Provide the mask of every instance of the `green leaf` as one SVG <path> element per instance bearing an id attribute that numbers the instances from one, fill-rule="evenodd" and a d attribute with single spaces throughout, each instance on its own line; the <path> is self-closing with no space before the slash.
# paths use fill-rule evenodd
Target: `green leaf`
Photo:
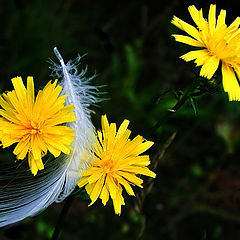
<path id="1" fill-rule="evenodd" d="M 191 103 L 195 116 L 199 115 L 198 114 L 198 108 L 196 99 L 190 96 L 189 99 Z"/>

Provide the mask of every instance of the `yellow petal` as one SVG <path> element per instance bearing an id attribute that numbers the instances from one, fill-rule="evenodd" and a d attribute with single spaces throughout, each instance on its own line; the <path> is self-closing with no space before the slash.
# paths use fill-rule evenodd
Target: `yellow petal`
<path id="1" fill-rule="evenodd" d="M 184 43 L 192 46 L 199 47 L 204 47 L 204 44 L 203 43 L 192 38 L 188 36 L 180 35 L 176 34 L 171 35 L 174 37 L 176 41 Z"/>
<path id="2" fill-rule="evenodd" d="M 129 124 L 129 120 L 124 120 L 122 124 L 120 126 L 116 136 L 117 138 L 122 136 L 125 132 L 126 131 Z"/>
<path id="3" fill-rule="evenodd" d="M 147 176 L 154 178 L 156 177 L 156 174 L 148 169 L 147 167 L 142 167 L 134 166 L 130 166 L 132 167 L 127 167 L 121 170 L 132 173 L 139 174 Z"/>
<path id="4" fill-rule="evenodd" d="M 199 50 L 191 51 L 181 56 L 181 58 L 188 62 L 189 61 L 200 58 L 210 55 L 209 54 L 205 49 L 201 49 L 203 50 Z"/>
<path id="5" fill-rule="evenodd" d="M 214 33 L 216 25 L 216 5 L 212 4 L 210 6 L 208 18 L 209 26 L 209 28 L 211 35 Z"/>
<path id="6" fill-rule="evenodd" d="M 106 180 L 106 184 L 108 187 L 110 194 L 110 195 L 113 200 L 116 196 L 117 190 L 117 186 L 112 177 L 112 176 L 107 175 Z"/>
<path id="7" fill-rule="evenodd" d="M 200 19 L 200 14 L 199 12 L 194 5 L 192 5 L 188 7 L 188 10 L 193 20 L 196 24 L 198 27 L 202 25 L 202 21 Z"/>
<path id="8" fill-rule="evenodd" d="M 134 192 L 131 186 L 130 185 L 125 179 L 118 175 L 115 175 L 119 183 L 123 185 L 129 195 L 134 196 L 135 196 Z"/>
<path id="9" fill-rule="evenodd" d="M 207 22 L 203 17 L 202 9 L 201 9 L 198 11 L 194 5 L 188 7 L 188 10 L 193 20 L 196 24 L 199 30 L 204 31 L 208 31 L 208 24 Z M 204 43 L 203 39 L 201 35 L 202 34 L 198 34 L 200 35 L 200 39 L 197 40 L 200 41 L 203 43 Z"/>
<path id="10" fill-rule="evenodd" d="M 201 37 L 197 29 L 191 25 L 187 23 L 175 16 L 174 15 L 172 22 L 171 20 L 172 24 L 173 24 L 177 27 L 186 32 L 191 36 L 197 40 L 201 42 Z"/>
<path id="11" fill-rule="evenodd" d="M 109 197 L 109 192 L 107 188 L 107 186 L 105 183 L 104 185 L 101 192 L 100 197 L 100 198 L 102 201 L 103 205 L 106 205 L 107 201 L 108 203 Z"/>
<path id="12" fill-rule="evenodd" d="M 139 144 L 136 148 L 132 153 L 133 154 L 139 155 L 140 154 L 144 152 L 150 148 L 154 143 L 150 141 L 146 141 L 146 142 Z"/>
<path id="13" fill-rule="evenodd" d="M 31 172 L 34 176 L 37 174 L 38 170 L 37 164 L 35 162 L 32 155 L 30 154 L 28 154 L 28 161 Z"/>
<path id="14" fill-rule="evenodd" d="M 229 101 L 240 101 L 240 89 L 239 84 L 237 80 L 233 70 L 231 66 L 227 66 L 229 65 L 223 63 L 222 66 L 223 84 L 224 91 L 228 93 L 229 99 Z"/>
<path id="15" fill-rule="evenodd" d="M 25 141 L 20 141 L 16 146 L 13 152 L 16 155 L 18 155 L 18 159 L 24 159 L 26 156 L 28 152 L 29 146 L 29 139 L 27 142 L 27 140 Z"/>
<path id="16" fill-rule="evenodd" d="M 77 184 L 79 187 L 80 188 L 84 186 L 88 183 L 88 177 L 82 177 L 80 180 L 80 182 L 79 180 Z"/>
<path id="17" fill-rule="evenodd" d="M 122 171 L 117 172 L 119 173 L 115 173 L 123 177 L 127 180 L 135 185 L 137 185 L 137 186 L 142 188 L 142 185 L 141 185 L 143 182 L 143 180 L 135 176 L 134 174 Z"/>
<path id="18" fill-rule="evenodd" d="M 109 122 L 108 124 L 107 116 L 105 115 L 103 115 L 101 119 L 102 129 L 104 131 L 108 131 L 109 127 Z"/>
<path id="19" fill-rule="evenodd" d="M 202 67 L 200 72 L 200 76 L 207 77 L 205 78 L 211 79 L 214 74 L 216 71 L 219 65 L 220 60 L 217 56 L 213 56 L 211 57 L 206 61 Z"/>
<path id="20" fill-rule="evenodd" d="M 99 171 L 97 172 L 96 172 L 93 174 L 88 178 L 88 182 L 91 184 L 97 181 L 99 181 L 100 178 L 104 175 L 103 172 Z"/>
<path id="21" fill-rule="evenodd" d="M 21 77 L 17 77 L 12 79 L 12 83 L 14 87 L 16 94 L 17 97 L 19 101 L 19 103 L 23 103 L 25 101 L 26 97 L 26 89 L 24 85 Z"/>
<path id="22" fill-rule="evenodd" d="M 27 80 L 27 97 L 29 104 L 32 103 L 30 104 L 34 104 L 35 97 L 34 86 L 33 77 L 28 77 Z"/>
<path id="23" fill-rule="evenodd" d="M 223 25 L 225 25 L 226 11 L 227 10 L 221 10 L 221 11 L 218 17 L 217 22 L 216 29 L 217 29 Z"/>
<path id="24" fill-rule="evenodd" d="M 237 17 L 232 23 L 229 27 L 230 28 L 234 27 L 238 28 L 240 23 L 240 17 Z"/>
<path id="25" fill-rule="evenodd" d="M 96 201 L 100 194 L 101 193 L 104 182 L 105 177 L 103 175 L 96 183 L 94 186 L 94 187 L 90 195 L 91 200 L 92 202 L 88 205 L 90 206 Z"/>
<path id="26" fill-rule="evenodd" d="M 113 200 L 114 210 L 115 210 L 115 214 L 120 215 L 121 213 L 121 206 L 124 205 L 125 205 L 124 200 L 124 198 L 122 196 L 122 189 L 119 185 L 118 190 L 116 196 Z"/>

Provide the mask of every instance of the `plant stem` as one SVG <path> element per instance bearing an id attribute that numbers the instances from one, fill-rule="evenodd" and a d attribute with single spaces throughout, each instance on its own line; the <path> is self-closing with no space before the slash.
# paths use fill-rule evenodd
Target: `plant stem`
<path id="1" fill-rule="evenodd" d="M 198 85 L 199 82 L 198 79 L 195 79 L 192 84 L 185 92 L 181 98 L 175 105 L 175 106 L 168 111 L 155 125 L 154 127 L 154 131 L 155 131 L 164 123 L 168 120 L 170 116 L 182 107 L 191 95 Z"/>
<path id="2" fill-rule="evenodd" d="M 57 223 L 52 236 L 52 240 L 58 240 L 59 238 L 59 234 L 60 236 L 62 226 L 64 222 L 64 220 L 72 203 L 75 198 L 74 194 L 71 194 L 68 198 L 67 196 L 66 202 L 65 202 L 61 212 L 58 219 Z"/>

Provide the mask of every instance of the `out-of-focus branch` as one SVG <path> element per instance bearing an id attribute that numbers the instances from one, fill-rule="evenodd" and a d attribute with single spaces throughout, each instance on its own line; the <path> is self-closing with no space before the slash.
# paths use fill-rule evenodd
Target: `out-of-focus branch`
<path id="1" fill-rule="evenodd" d="M 142 216 L 141 224 L 140 229 L 138 232 L 136 239 L 139 240 L 143 234 L 145 229 L 146 223 L 146 218 L 143 212 L 144 200 L 145 202 L 146 197 L 151 191 L 153 186 L 154 180 L 153 178 L 149 178 L 146 182 L 143 189 L 137 197 L 137 202 L 135 206 L 136 210 L 138 213 L 138 214 Z M 176 132 L 174 132 L 165 143 L 159 150 L 153 158 L 151 168 L 151 170 L 155 171 L 156 170 L 158 165 L 163 159 L 167 150 L 171 144 L 174 140 L 176 136 Z"/>

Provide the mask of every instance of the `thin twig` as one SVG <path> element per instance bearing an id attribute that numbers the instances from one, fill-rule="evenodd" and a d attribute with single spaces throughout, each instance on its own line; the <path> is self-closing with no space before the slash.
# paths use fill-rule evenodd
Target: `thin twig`
<path id="1" fill-rule="evenodd" d="M 72 194 L 66 199 L 66 202 L 65 202 L 61 212 L 58 219 L 57 223 L 52 236 L 52 240 L 58 240 L 59 238 L 59 236 L 61 232 L 62 226 L 64 222 L 64 220 L 69 210 L 72 203 L 75 198 L 75 196 L 76 195 Z"/>
<path id="2" fill-rule="evenodd" d="M 143 213 L 143 208 L 144 202 L 146 198 L 147 194 L 151 192 L 153 186 L 153 182 L 154 182 L 152 178 L 149 178 L 144 187 L 143 191 L 142 191 L 140 196 L 139 196 L 136 208 L 138 212 L 138 213 L 142 215 L 142 219 L 140 229 L 137 235 L 136 240 L 139 240 L 142 236 L 144 232 L 146 225 L 146 218 L 144 214 Z M 152 166 L 151 170 L 155 171 L 156 170 L 159 163 L 163 158 L 167 150 L 171 144 L 174 140 L 176 136 L 176 132 L 174 132 L 160 149 L 154 157 L 153 156 Z"/>

